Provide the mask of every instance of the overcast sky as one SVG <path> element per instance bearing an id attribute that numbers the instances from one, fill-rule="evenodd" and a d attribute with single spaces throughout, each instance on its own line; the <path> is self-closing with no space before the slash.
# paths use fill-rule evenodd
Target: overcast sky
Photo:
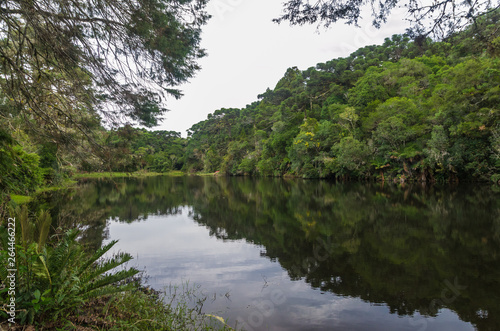
<path id="1" fill-rule="evenodd" d="M 221 108 L 242 108 L 257 100 L 257 95 L 263 93 L 268 87 L 272 89 L 284 74 L 287 68 L 295 66 L 302 70 L 338 57 L 345 57 L 362 46 L 383 43 L 384 38 L 404 32 L 407 24 L 403 19 L 403 15 L 393 15 L 387 24 L 378 30 L 371 26 L 371 19 L 367 15 L 358 28 L 341 23 L 334 24 L 328 29 L 317 30 L 315 26 L 301 26 L 291 27 L 287 23 L 275 24 L 271 20 L 281 14 L 283 0 L 210 0 L 208 10 L 212 17 L 208 24 L 203 27 L 202 48 L 207 50 L 208 56 L 199 61 L 202 68 L 190 82 L 180 87 L 185 95 L 179 100 L 170 100 L 167 104 L 168 111 L 163 122 L 154 130 L 170 130 L 180 132 L 184 138 L 187 131 L 193 124 L 206 119 L 207 115 Z"/>

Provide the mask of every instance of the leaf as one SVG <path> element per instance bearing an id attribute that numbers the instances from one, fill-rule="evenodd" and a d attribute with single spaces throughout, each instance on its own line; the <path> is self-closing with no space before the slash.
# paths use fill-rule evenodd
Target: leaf
<path id="1" fill-rule="evenodd" d="M 41 295 L 40 291 L 38 289 L 33 293 L 36 300 L 37 303 L 39 299 L 40 299 Z"/>

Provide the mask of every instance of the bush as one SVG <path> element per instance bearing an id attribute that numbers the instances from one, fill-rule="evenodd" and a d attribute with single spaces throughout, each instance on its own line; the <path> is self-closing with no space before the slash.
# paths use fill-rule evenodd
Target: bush
<path id="1" fill-rule="evenodd" d="M 10 174 L 14 180 L 15 184 L 13 191 L 17 193 L 33 192 L 43 183 L 42 174 L 42 170 L 39 166 L 39 156 L 34 153 L 27 154 L 20 146 L 15 146 L 13 150 L 15 154 L 15 170 Z"/>
<path id="2" fill-rule="evenodd" d="M 28 154 L 19 146 L 14 146 L 5 144 L 7 145 L 0 146 L 0 169 L 1 173 L 0 184 L 0 190 L 4 192 L 8 192 L 24 194 L 35 191 L 42 183 L 42 171 L 39 165 L 39 158 L 37 154 L 33 153 Z"/>

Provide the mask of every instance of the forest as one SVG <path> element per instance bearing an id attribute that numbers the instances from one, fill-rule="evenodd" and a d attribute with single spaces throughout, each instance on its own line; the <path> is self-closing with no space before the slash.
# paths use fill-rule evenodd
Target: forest
<path id="1" fill-rule="evenodd" d="M 182 138 L 180 132 L 154 131 L 129 125 L 110 129 L 99 115 L 82 107 L 71 121 L 84 125 L 85 131 L 72 128 L 60 132 L 52 131 L 50 135 L 41 135 L 20 112 L 13 111 L 15 104 L 3 96 L 0 136 L 0 169 L 2 173 L 0 188 L 4 197 L 9 193 L 27 195 L 42 186 L 55 185 L 78 172 L 132 172 L 136 171 L 165 172 L 178 169 L 189 173 L 204 172 L 231 175 L 276 176 L 291 176 L 307 178 L 334 178 L 345 180 L 446 181 L 500 181 L 500 65 L 498 56 L 500 52 L 499 11 L 478 18 L 476 23 L 442 41 L 434 41 L 430 38 L 412 40 L 406 35 L 394 35 L 382 44 L 363 47 L 346 57 L 333 59 L 304 70 L 289 68 L 273 89 L 268 88 L 251 104 L 242 109 L 219 109 L 189 129 L 187 138 Z M 134 115 L 146 125 L 147 115 Z M 65 124 L 63 120 L 55 116 L 58 128 Z M 149 109 L 140 108 L 146 113 L 157 111 Z M 52 129 L 46 124 L 46 132 Z"/>
<path id="2" fill-rule="evenodd" d="M 498 13 L 485 18 L 478 24 L 441 42 L 429 40 L 411 41 L 406 35 L 396 35 L 386 39 L 383 45 L 360 48 L 348 57 L 335 59 L 304 70 L 290 67 L 273 89 L 268 89 L 258 96 L 259 100 L 243 109 L 220 109 L 209 115 L 205 121 L 193 125 L 189 132 L 183 167 L 188 171 L 219 172 L 232 175 L 297 176 L 308 178 L 322 178 L 431 181 L 492 180 L 496 182 L 500 179 L 499 64 L 498 58 L 500 47 Z"/>
<path id="3" fill-rule="evenodd" d="M 418 192 L 384 190 L 383 181 L 419 181 L 423 182 L 492 181 L 500 185 L 500 10 L 489 2 L 461 3 L 469 11 L 454 18 L 445 11 L 448 0 L 408 11 L 435 10 L 440 15 L 430 31 L 420 30 L 419 20 L 412 31 L 385 39 L 383 44 L 363 47 L 346 57 L 328 60 L 304 70 L 292 66 L 273 88 L 264 89 L 254 102 L 241 109 L 225 108 L 216 110 L 204 120 L 191 126 L 185 139 L 178 131 L 152 130 L 166 111 L 166 100 L 183 96 L 178 87 L 191 79 L 200 68 L 198 60 L 207 55 L 200 45 L 202 28 L 211 17 L 205 8 L 209 0 L 118 0 L 32 1 L 0 0 L 0 262 L 0 325 L 21 323 L 46 329 L 67 329 L 70 325 L 102 329 L 155 330 L 190 329 L 206 322 L 209 331 L 214 321 L 227 330 L 224 320 L 218 316 L 200 314 L 181 299 L 177 304 L 142 284 L 143 271 L 126 265 L 133 255 L 119 252 L 106 259 L 117 240 L 105 244 L 107 219 L 129 222 L 152 213 L 176 214 L 181 206 L 191 204 L 193 219 L 220 239 L 242 240 L 268 247 L 265 256 L 279 261 L 292 279 L 305 278 L 315 288 L 367 299 L 371 292 L 378 303 L 383 296 L 392 312 L 435 314 L 425 309 L 442 288 L 433 283 L 428 293 L 413 293 L 409 284 L 409 299 L 401 300 L 385 280 L 399 270 L 377 262 L 385 260 L 408 260 L 407 270 L 424 270 L 413 278 L 418 281 L 429 276 L 411 248 L 400 257 L 392 254 L 399 244 L 453 234 L 450 241 L 427 247 L 430 264 L 438 267 L 434 271 L 450 277 L 460 272 L 473 285 L 479 271 L 495 271 L 498 226 L 485 220 L 482 228 L 491 229 L 491 237 L 470 234 L 469 227 L 479 229 L 475 216 L 486 214 L 485 206 L 496 206 L 495 197 L 484 190 L 467 192 L 466 198 L 479 206 L 477 213 L 453 198 L 433 200 Z M 322 180 L 315 189 L 326 204 L 323 213 L 314 213 L 316 202 L 302 180 L 267 182 L 262 179 L 170 176 L 157 180 L 133 179 L 128 185 L 118 180 L 96 187 L 81 179 L 78 190 L 59 190 L 77 176 L 109 172 L 150 174 L 174 172 L 189 174 L 205 173 L 232 176 L 325 178 L 347 181 L 381 181 L 382 188 L 361 201 L 341 184 Z M 292 1 L 281 19 L 293 24 L 314 23 L 319 17 L 323 25 L 343 19 L 356 23 L 360 13 L 356 1 L 349 1 L 339 10 L 335 1 L 317 1 L 331 5 L 311 8 L 307 1 Z M 295 263 L 314 251 L 313 236 L 332 236 L 340 244 L 327 251 L 334 260 L 350 259 L 344 270 L 327 261 L 330 274 L 360 281 L 360 290 L 330 282 L 312 267 L 294 268 Z M 476 295 L 496 296 L 496 287 L 472 286 L 453 307 L 463 319 L 475 322 L 479 305 L 465 302 Z M 470 242 L 463 250 L 470 267 L 463 271 L 463 260 L 452 261 L 441 253 L 463 242 Z M 390 230 L 392 213 L 405 215 L 410 235 Z M 441 214 L 462 215 L 476 224 L 439 225 Z M 398 1 L 386 1 L 376 12 L 375 27 L 385 20 Z M 397 241 L 378 243 L 370 235 L 373 229 Z M 342 205 L 359 212 L 346 219 L 339 210 Z M 419 204 L 426 206 L 427 224 L 413 206 Z M 445 38 L 436 33 L 451 18 Z M 44 200 L 49 191 L 61 191 L 55 200 Z M 381 267 L 380 277 L 369 277 L 369 270 Z M 333 9 L 335 14 L 325 21 L 321 11 Z M 411 207 L 401 207 L 398 201 L 410 197 Z M 233 192 L 236 199 L 228 206 L 227 192 Z M 301 211 L 278 209 L 289 203 Z M 496 312 L 495 299 L 485 311 Z M 307 240 L 292 234 L 293 229 L 306 236 Z M 238 209 L 245 215 L 234 222 Z M 366 192 L 379 184 L 367 183 Z M 458 24 L 466 20 L 472 24 L 466 27 Z M 489 259 L 475 259 L 478 252 Z M 340 218 L 347 222 L 328 224 Z M 495 313 L 487 322 L 496 323 Z M 379 255 L 374 248 L 383 247 Z"/>

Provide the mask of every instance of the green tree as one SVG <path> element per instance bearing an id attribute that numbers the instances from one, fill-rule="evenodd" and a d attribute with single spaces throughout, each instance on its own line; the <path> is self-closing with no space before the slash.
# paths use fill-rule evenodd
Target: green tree
<path id="1" fill-rule="evenodd" d="M 448 154 L 449 144 L 448 138 L 444 128 L 440 125 L 438 125 L 433 128 L 432 132 L 431 137 L 427 144 L 429 148 L 427 152 L 429 160 L 434 164 L 440 165 L 442 166 L 445 160 L 446 155 Z"/>
<path id="2" fill-rule="evenodd" d="M 352 107 L 347 107 L 343 112 L 339 114 L 339 124 L 344 128 L 349 131 L 350 136 L 354 136 L 354 132 L 358 119 L 359 121 L 359 117 L 356 113 L 354 108 Z"/>
<path id="3" fill-rule="evenodd" d="M 332 151 L 335 156 L 330 165 L 331 171 L 338 176 L 352 175 L 358 177 L 365 175 L 369 169 L 367 162 L 369 158 L 370 152 L 367 145 L 351 136 L 343 138 L 338 144 L 336 144 L 332 147 Z"/>
<path id="4" fill-rule="evenodd" d="M 182 93 L 174 87 L 190 78 L 199 67 L 196 62 L 205 52 L 199 47 L 201 27 L 209 18 L 204 9 L 207 0 L 170 1 L 162 0 L 128 1 L 106 0 L 97 3 L 87 0 L 65 1 L 56 0 L 40 1 L 10 0 L 0 2 L 0 87 L 13 105 L 11 114 L 21 116 L 35 131 L 61 142 L 66 141 L 74 129 L 89 138 L 90 122 L 99 123 L 99 113 L 111 124 L 120 123 L 123 117 L 144 125 L 156 125 L 158 116 L 166 111 L 163 101 L 167 96 L 180 97 Z"/>
<path id="5" fill-rule="evenodd" d="M 389 145 L 392 149 L 397 150 L 409 140 L 412 135 L 411 131 L 404 123 L 400 116 L 393 116 L 383 121 L 378 125 L 376 130 L 373 135 L 376 141 L 378 141 L 381 145 L 385 144 Z"/>
<path id="6" fill-rule="evenodd" d="M 26 153 L 19 144 L 18 146 L 10 135 L 6 132 L 0 129 L 0 169 L 1 173 L 0 180 L 0 210 L 4 201 L 4 196 L 10 193 L 14 193 L 26 195 L 35 191 L 38 187 L 42 185 L 42 170 L 39 165 L 40 161 L 40 157 L 35 153 Z"/>

